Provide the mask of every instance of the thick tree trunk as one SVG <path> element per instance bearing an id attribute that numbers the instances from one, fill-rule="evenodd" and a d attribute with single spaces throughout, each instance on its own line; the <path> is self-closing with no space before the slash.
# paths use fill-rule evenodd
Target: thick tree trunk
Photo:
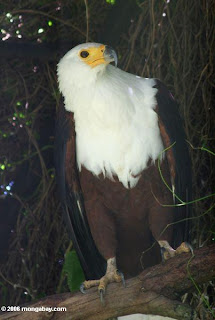
<path id="1" fill-rule="evenodd" d="M 40 308 L 38 307 L 64 307 L 68 311 L 62 312 L 55 311 L 51 312 L 29 312 L 25 311 L 15 312 L 6 312 L 0 315 L 1 320 L 5 319 L 28 320 L 26 319 L 37 320 L 49 319 L 58 320 L 62 319 L 81 320 L 101 320 L 122 315 L 137 313 L 160 315 L 181 320 L 190 320 L 195 318 L 194 312 L 189 305 L 183 304 L 178 300 L 181 294 L 191 290 L 197 285 L 211 280 L 215 275 L 215 245 L 198 249 L 194 251 L 194 255 L 188 254 L 183 254 L 172 259 L 163 264 L 157 265 L 147 269 L 138 276 L 126 281 L 126 288 L 123 288 L 121 284 L 109 284 L 105 298 L 105 305 L 101 304 L 96 288 L 91 289 L 84 295 L 78 292 L 74 294 L 68 293 L 50 296 L 35 303 L 30 304 L 26 307 Z"/>

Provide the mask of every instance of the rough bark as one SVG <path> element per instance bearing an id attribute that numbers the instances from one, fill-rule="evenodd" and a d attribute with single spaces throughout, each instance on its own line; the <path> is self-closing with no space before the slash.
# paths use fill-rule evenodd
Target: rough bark
<path id="1" fill-rule="evenodd" d="M 67 311 L 63 312 L 8 312 L 0 315 L 1 320 L 5 319 L 28 320 L 26 319 L 37 320 L 49 319 L 58 320 L 62 319 L 83 320 L 102 320 L 112 317 L 134 313 L 152 314 L 170 317 L 181 320 L 190 320 L 195 318 L 194 312 L 189 305 L 182 304 L 179 300 L 180 295 L 188 291 L 193 289 L 194 285 L 198 285 L 208 281 L 215 277 L 215 245 L 198 249 L 194 251 L 194 255 L 188 254 L 182 254 L 164 263 L 147 269 L 138 276 L 126 281 L 126 288 L 123 288 L 121 284 L 109 284 L 105 298 L 105 305 L 101 304 L 96 288 L 91 289 L 84 295 L 78 292 L 74 294 L 68 293 L 50 296 L 35 303 L 29 304 L 28 307 L 66 307 Z"/>

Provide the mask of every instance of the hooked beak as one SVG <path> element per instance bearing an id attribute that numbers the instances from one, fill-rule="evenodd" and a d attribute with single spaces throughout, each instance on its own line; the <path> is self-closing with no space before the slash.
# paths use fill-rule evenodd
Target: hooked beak
<path id="1" fill-rule="evenodd" d="M 115 65 L 116 68 L 117 64 L 118 61 L 116 52 L 109 46 L 105 45 L 104 57 L 105 61 L 109 63 L 114 61 Z"/>

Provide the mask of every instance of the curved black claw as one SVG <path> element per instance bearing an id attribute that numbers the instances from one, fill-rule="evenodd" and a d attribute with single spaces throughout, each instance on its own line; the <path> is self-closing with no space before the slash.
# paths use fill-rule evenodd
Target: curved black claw
<path id="1" fill-rule="evenodd" d="M 161 253 L 162 261 L 164 264 L 166 260 L 165 257 L 165 252 L 167 252 L 167 250 L 163 247 L 161 247 L 160 249 Z"/>
<path id="2" fill-rule="evenodd" d="M 86 294 L 86 292 L 84 284 L 83 283 L 79 286 L 81 287 L 79 288 L 82 293 L 85 294 Z"/>
<path id="3" fill-rule="evenodd" d="M 126 286 L 124 275 L 121 271 L 118 271 L 119 276 L 120 276 L 122 281 L 123 287 L 127 287 Z"/>
<path id="4" fill-rule="evenodd" d="M 104 289 L 100 289 L 99 291 L 100 299 L 101 303 L 104 304 L 104 300 L 105 290 Z"/>

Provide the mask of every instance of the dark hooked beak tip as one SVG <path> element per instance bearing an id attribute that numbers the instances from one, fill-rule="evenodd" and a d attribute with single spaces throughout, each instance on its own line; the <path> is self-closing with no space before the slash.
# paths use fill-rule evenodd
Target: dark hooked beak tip
<path id="1" fill-rule="evenodd" d="M 117 63 L 118 61 L 116 52 L 111 47 L 106 45 L 105 48 L 104 54 L 104 58 L 108 63 L 109 61 L 109 63 L 114 61 L 116 67 L 117 65 Z"/>

